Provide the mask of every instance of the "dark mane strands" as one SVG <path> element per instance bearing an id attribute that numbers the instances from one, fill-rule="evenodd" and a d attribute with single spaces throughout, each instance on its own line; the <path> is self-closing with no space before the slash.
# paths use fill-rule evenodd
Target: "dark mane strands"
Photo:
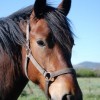
<path id="1" fill-rule="evenodd" d="M 4 50 L 11 58 L 12 60 L 13 55 L 14 55 L 16 54 L 17 56 L 16 52 L 17 54 L 19 50 L 20 52 L 19 48 L 20 50 L 20 45 L 26 44 L 24 43 L 26 42 L 21 30 L 20 29 L 18 25 L 18 24 L 20 21 L 21 20 L 25 20 L 29 19 L 31 13 L 33 9 L 33 5 L 32 5 L 30 6 L 29 6 L 16 12 L 11 15 L 7 17 L 3 18 L 0 19 L 0 56 L 2 55 L 3 51 Z"/>
<path id="2" fill-rule="evenodd" d="M 16 23 L 14 23 L 14 21 L 8 18 L 3 18 L 5 19 L 1 19 L 0 22 L 0 43 L 4 50 L 4 52 L 5 50 L 7 54 L 11 56 L 9 57 L 14 56 L 12 55 L 16 52 L 19 52 L 17 51 L 18 49 L 18 44 L 23 45 L 21 44 L 25 43 L 25 40 L 24 39 L 21 31 Z M 17 49 L 14 49 L 15 48 Z"/>
<path id="3" fill-rule="evenodd" d="M 64 52 L 62 53 L 67 53 L 63 55 L 65 55 L 69 58 L 71 54 L 70 55 L 73 44 L 74 46 L 73 32 L 71 31 L 69 21 L 67 17 L 66 19 L 66 16 L 58 9 L 54 9 L 54 10 L 49 12 L 44 15 L 44 19 L 47 21 L 48 25 L 51 30 L 51 31 L 54 36 L 56 40 L 59 44 L 61 47 L 61 48 Z"/>

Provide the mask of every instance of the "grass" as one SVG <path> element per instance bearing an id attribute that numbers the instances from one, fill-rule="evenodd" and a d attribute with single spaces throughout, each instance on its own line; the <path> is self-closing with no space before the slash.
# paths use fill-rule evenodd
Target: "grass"
<path id="1" fill-rule="evenodd" d="M 27 83 L 30 85 L 27 85 L 18 99 L 19 100 L 47 100 L 45 95 L 41 89 L 36 85 L 31 82 Z"/>
<path id="2" fill-rule="evenodd" d="M 100 100 L 100 78 L 78 78 L 78 81 L 80 86 L 83 93 L 83 100 Z M 30 82 L 29 81 L 29 86 L 27 85 L 23 91 L 21 95 L 18 99 L 19 100 L 46 100 L 46 98 L 43 92 L 34 84 Z M 29 87 L 30 85 L 30 89 Z M 33 91 L 33 93 L 31 92 Z M 31 90 L 32 88 L 32 91 Z"/>
<path id="3" fill-rule="evenodd" d="M 78 78 L 78 81 L 80 86 L 83 93 L 83 100 L 100 100 L 100 78 Z"/>

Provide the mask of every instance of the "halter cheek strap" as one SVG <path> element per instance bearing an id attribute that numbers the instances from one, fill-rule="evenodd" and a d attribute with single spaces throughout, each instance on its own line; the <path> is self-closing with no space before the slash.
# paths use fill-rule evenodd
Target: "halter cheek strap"
<path id="1" fill-rule="evenodd" d="M 26 55 L 24 69 L 26 77 L 30 80 L 28 76 L 28 72 L 27 74 L 28 70 L 28 60 L 30 60 L 37 69 L 45 78 L 46 87 L 45 92 L 48 97 L 49 94 L 48 92 L 49 84 L 55 81 L 55 78 L 61 75 L 72 73 L 75 73 L 75 70 L 72 68 L 67 68 L 53 72 L 48 72 L 44 69 L 43 68 L 36 60 L 32 54 L 31 51 L 29 43 L 29 21 L 27 21 L 26 36 Z"/>

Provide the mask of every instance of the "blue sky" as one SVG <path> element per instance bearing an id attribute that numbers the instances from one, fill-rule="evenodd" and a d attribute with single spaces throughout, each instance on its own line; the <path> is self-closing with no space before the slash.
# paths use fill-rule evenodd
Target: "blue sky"
<path id="1" fill-rule="evenodd" d="M 72 29 L 74 33 L 77 37 L 75 37 L 75 46 L 73 47 L 72 58 L 72 63 L 75 64 L 85 61 L 87 61 L 100 62 L 100 0 L 72 0 L 72 4 L 71 9 L 68 15 L 68 18 L 71 20 L 72 24 Z M 0 3 L 0 17 L 5 17 L 21 8 L 22 8 L 34 3 L 34 0 L 2 0 L 2 3 Z M 58 3 L 62 1 L 60 0 L 49 0 L 47 1 L 53 5 L 53 6 L 57 6 Z"/>

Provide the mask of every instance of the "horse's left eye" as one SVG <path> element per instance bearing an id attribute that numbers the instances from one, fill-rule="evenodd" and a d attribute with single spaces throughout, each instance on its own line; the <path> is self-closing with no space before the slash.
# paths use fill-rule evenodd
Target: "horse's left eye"
<path id="1" fill-rule="evenodd" d="M 46 46 L 46 44 L 43 40 L 39 40 L 38 39 L 37 44 L 42 47 L 45 46 Z"/>

